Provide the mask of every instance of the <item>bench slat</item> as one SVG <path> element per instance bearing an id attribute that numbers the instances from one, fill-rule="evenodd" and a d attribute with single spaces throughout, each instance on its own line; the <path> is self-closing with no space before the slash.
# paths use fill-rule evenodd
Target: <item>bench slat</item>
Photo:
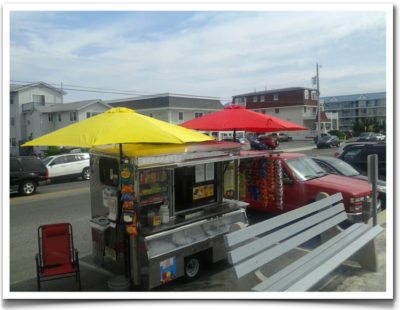
<path id="1" fill-rule="evenodd" d="M 348 245 L 338 253 L 313 270 L 312 272 L 307 275 L 298 282 L 285 291 L 304 291 L 310 288 L 317 283 L 321 279 L 328 274 L 334 269 L 339 266 L 342 262 L 346 260 L 369 242 L 371 241 L 379 234 L 384 230 L 381 226 L 374 226 L 363 235 L 361 236 L 355 241 Z"/>
<path id="2" fill-rule="evenodd" d="M 357 238 L 368 230 L 371 226 L 360 223 L 356 223 L 332 238 L 322 244 L 296 261 L 286 267 L 280 271 L 274 274 L 265 281 L 255 286 L 252 290 L 261 291 L 281 291 L 288 287 L 315 269 L 315 266 L 317 266 L 340 250 L 340 244 L 342 248 L 350 242 Z"/>
<path id="3" fill-rule="evenodd" d="M 254 255 L 267 248 L 287 238 L 321 222 L 340 213 L 341 212 L 345 212 L 344 206 L 343 204 L 339 204 L 328 209 L 305 218 L 281 229 L 240 247 L 231 251 L 227 253 L 228 263 L 235 264 L 242 260 Z M 325 230 L 329 228 L 331 227 L 325 227 Z"/>
<path id="4" fill-rule="evenodd" d="M 334 217 L 306 230 L 303 232 L 257 255 L 256 256 L 236 265 L 234 268 L 237 278 L 240 278 L 250 272 L 260 268 L 260 267 L 276 258 L 292 249 L 326 230 L 326 227 L 331 227 L 338 224 L 343 221 L 347 219 L 347 215 L 344 213 L 340 213 Z"/>
<path id="5" fill-rule="evenodd" d="M 342 199 L 342 193 L 337 193 L 333 195 L 318 201 L 312 203 L 300 208 L 296 209 L 275 217 L 271 219 L 249 226 L 249 227 L 244 234 L 240 230 L 228 234 L 224 236 L 226 246 L 231 247 L 242 242 L 252 238 L 255 236 L 262 234 L 277 228 L 299 218 L 320 210 L 324 209 L 328 207 L 341 201 Z"/>

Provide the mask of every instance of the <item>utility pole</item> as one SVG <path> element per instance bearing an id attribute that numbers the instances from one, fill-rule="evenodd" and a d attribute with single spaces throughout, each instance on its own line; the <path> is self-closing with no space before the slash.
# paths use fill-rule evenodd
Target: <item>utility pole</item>
<path id="1" fill-rule="evenodd" d="M 61 104 L 63 104 L 63 84 L 61 81 Z"/>
<path id="2" fill-rule="evenodd" d="M 317 62 L 316 67 L 316 75 L 317 93 L 317 105 L 318 103 L 317 110 L 317 140 L 318 142 L 321 136 L 320 113 L 320 99 L 319 82 L 319 65 Z"/>

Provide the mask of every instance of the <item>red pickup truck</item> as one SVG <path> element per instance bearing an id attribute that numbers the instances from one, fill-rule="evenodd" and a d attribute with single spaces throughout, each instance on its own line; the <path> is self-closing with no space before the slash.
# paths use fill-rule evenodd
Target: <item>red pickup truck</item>
<path id="1" fill-rule="evenodd" d="M 247 196 L 244 200 L 250 204 L 249 208 L 264 212 L 279 213 L 286 212 L 298 208 L 315 201 L 318 194 L 322 192 L 331 195 L 341 191 L 343 196 L 343 200 L 349 219 L 356 222 L 362 220 L 362 212 L 364 201 L 370 197 L 372 193 L 372 188 L 370 184 L 364 180 L 358 180 L 345 176 L 328 174 L 317 164 L 310 158 L 303 154 L 295 153 L 276 153 L 272 152 L 267 158 L 270 160 L 281 160 L 283 182 L 283 202 L 280 206 L 275 201 L 270 201 L 267 206 L 259 201 L 263 199 L 253 200 Z M 377 203 L 379 208 L 380 202 Z"/>

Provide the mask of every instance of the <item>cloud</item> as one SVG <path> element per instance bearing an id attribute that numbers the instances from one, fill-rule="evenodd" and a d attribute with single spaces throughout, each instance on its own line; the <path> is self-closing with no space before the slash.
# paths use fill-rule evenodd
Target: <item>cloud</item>
<path id="1" fill-rule="evenodd" d="M 318 60 L 327 66 L 323 74 L 326 79 L 326 87 L 336 79 L 351 81 L 355 76 L 355 72 L 365 72 L 373 79 L 380 78 L 385 71 L 385 62 L 381 55 L 385 55 L 385 15 L 377 12 L 299 12 L 151 12 L 115 14 L 100 18 L 95 15 L 79 13 L 47 14 L 40 12 L 11 16 L 11 78 L 32 81 L 40 80 L 109 88 L 139 90 L 153 92 L 165 91 L 209 96 L 230 97 L 236 94 L 251 91 L 255 88 L 273 87 L 310 86 L 310 79 L 315 73 L 315 64 Z M 372 38 L 378 49 L 364 50 Z M 357 52 L 369 55 L 365 60 L 357 58 Z M 357 41 L 357 46 L 351 43 Z"/>

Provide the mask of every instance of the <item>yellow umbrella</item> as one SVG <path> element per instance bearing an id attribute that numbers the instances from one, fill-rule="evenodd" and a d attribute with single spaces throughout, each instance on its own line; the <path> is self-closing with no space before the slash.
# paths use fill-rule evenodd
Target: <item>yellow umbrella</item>
<path id="1" fill-rule="evenodd" d="M 74 124 L 68 126 L 30 141 L 21 146 L 63 146 L 86 147 L 92 147 L 98 145 L 134 143 L 168 143 L 179 144 L 191 142 L 199 142 L 213 140 L 211 137 L 185 128 L 142 115 L 128 108 L 113 108 L 105 112 Z"/>

